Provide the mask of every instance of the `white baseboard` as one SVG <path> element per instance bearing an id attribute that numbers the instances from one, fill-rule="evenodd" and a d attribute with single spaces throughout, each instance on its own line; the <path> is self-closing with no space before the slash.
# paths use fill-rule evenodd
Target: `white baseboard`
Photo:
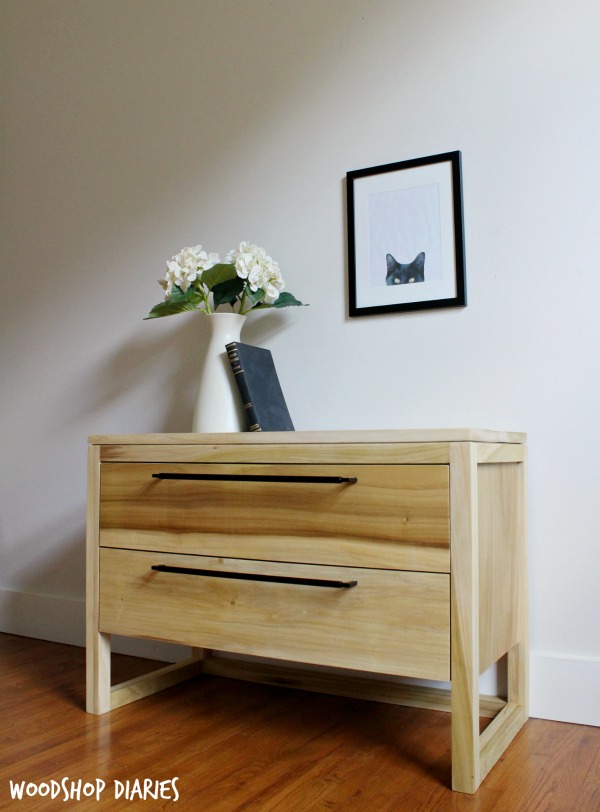
<path id="1" fill-rule="evenodd" d="M 85 601 L 81 599 L 37 594 L 4 589 L 0 589 L 0 630 L 6 633 L 72 645 L 85 646 Z"/>
<path id="2" fill-rule="evenodd" d="M 530 713 L 532 717 L 587 725 L 600 726 L 600 658 L 572 656 L 531 652 Z M 79 646 L 85 646 L 85 603 L 83 599 L 43 595 L 0 589 L 0 632 Z M 112 640 L 112 651 L 171 662 L 188 657 L 189 648 L 154 641 L 125 638 L 114 636 Z M 483 690 L 490 692 L 488 686 L 481 685 Z"/>
<path id="3" fill-rule="evenodd" d="M 600 658 L 530 652 L 530 713 L 532 717 L 586 725 L 600 726 Z"/>
<path id="4" fill-rule="evenodd" d="M 29 593 L 0 589 L 0 632 L 83 647 L 85 643 L 85 599 L 70 598 Z M 169 662 L 174 662 L 188 658 L 190 648 L 156 641 L 128 638 L 113 635 L 111 641 L 112 652 Z"/>

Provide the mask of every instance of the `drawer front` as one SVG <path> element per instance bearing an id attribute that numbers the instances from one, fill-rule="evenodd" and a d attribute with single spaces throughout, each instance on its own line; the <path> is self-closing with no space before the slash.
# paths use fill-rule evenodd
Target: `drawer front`
<path id="1" fill-rule="evenodd" d="M 449 575 L 437 573 L 422 573 L 237 560 L 112 549 L 102 549 L 100 555 L 100 630 L 104 632 L 166 640 L 193 646 L 321 665 L 448 681 L 450 668 L 449 599 Z M 153 566 L 172 567 L 186 572 L 156 571 Z M 331 582 L 356 583 L 355 587 L 332 587 Z M 220 573 L 251 578 L 218 577 Z M 276 580 L 253 580 L 257 576 Z M 309 579 L 309 585 L 295 579 Z"/>
<path id="2" fill-rule="evenodd" d="M 249 558 L 449 572 L 449 485 L 447 465 L 268 465 L 103 463 L 101 469 L 100 545 Z"/>

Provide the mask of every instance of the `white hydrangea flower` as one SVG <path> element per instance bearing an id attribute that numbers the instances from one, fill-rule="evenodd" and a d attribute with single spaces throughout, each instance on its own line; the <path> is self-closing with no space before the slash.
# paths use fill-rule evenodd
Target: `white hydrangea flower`
<path id="1" fill-rule="evenodd" d="M 256 265 L 270 259 L 262 248 L 244 241 L 239 244 L 239 248 L 231 250 L 227 255 L 226 262 L 234 264 L 238 278 L 247 279 L 252 268 Z"/>
<path id="2" fill-rule="evenodd" d="M 238 277 L 248 280 L 248 285 L 253 292 L 262 289 L 265 293 L 265 303 L 270 304 L 277 300 L 279 293 L 285 286 L 278 263 L 266 254 L 265 250 L 253 244 L 246 242 L 241 242 L 238 249 L 230 251 L 227 255 L 226 262 L 234 264 Z"/>
<path id="3" fill-rule="evenodd" d="M 176 260 L 169 260 L 166 265 L 166 270 L 164 279 L 158 281 L 165 290 L 165 299 L 169 298 L 175 285 L 183 288 L 185 281 L 184 272 Z"/>
<path id="4" fill-rule="evenodd" d="M 175 285 L 185 293 L 202 272 L 211 268 L 220 261 L 217 253 L 208 253 L 202 249 L 202 245 L 197 245 L 184 248 L 168 262 L 164 279 L 159 282 L 166 292 L 165 299 L 169 298 Z"/>
<path id="5" fill-rule="evenodd" d="M 280 292 L 285 286 L 278 267 L 274 262 L 270 267 L 266 267 L 258 265 L 253 266 L 248 277 L 248 282 L 249 286 L 253 292 L 259 289 L 263 290 L 265 294 L 265 303 L 272 304 L 278 297 Z"/>
<path id="6" fill-rule="evenodd" d="M 278 280 L 272 280 L 267 286 L 263 288 L 265 293 L 264 301 L 268 304 L 272 304 L 278 299 L 280 291 L 284 289 L 285 284 L 282 278 Z"/>

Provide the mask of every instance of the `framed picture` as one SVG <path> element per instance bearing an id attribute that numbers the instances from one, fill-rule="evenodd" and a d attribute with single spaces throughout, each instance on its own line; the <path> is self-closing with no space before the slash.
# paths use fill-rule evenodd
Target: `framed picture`
<path id="1" fill-rule="evenodd" d="M 456 151 L 348 172 L 347 177 L 347 205 L 349 252 L 349 313 L 350 317 L 394 312 L 466 306 L 460 151 Z"/>

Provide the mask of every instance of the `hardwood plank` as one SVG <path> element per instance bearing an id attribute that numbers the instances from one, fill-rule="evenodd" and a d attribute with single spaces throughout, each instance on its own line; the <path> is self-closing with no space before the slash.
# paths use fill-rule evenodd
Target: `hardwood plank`
<path id="1" fill-rule="evenodd" d="M 600 729 L 530 718 L 474 797 L 450 791 L 450 716 L 444 713 L 317 694 L 211 676 L 191 680 L 100 717 L 84 713 L 84 649 L 0 634 L 0 710 L 3 722 L 0 743 L 0 809 L 34 811 L 76 807 L 83 810 L 153 809 L 222 812 L 371 812 L 574 812 L 599 812 Z M 60 781 L 64 776 L 89 782 L 99 777 L 107 783 L 102 798 L 66 803 L 37 796 L 18 801 L 10 800 L 9 781 Z M 156 781 L 178 777 L 179 802 L 114 799 L 114 783 L 146 778 Z M 120 682 L 145 672 L 155 664 L 113 654 L 113 672 Z"/>
<path id="2" fill-rule="evenodd" d="M 596 754 L 593 760 L 589 770 L 586 776 L 586 781 L 595 783 L 600 784 L 600 746 L 596 749 Z"/>

